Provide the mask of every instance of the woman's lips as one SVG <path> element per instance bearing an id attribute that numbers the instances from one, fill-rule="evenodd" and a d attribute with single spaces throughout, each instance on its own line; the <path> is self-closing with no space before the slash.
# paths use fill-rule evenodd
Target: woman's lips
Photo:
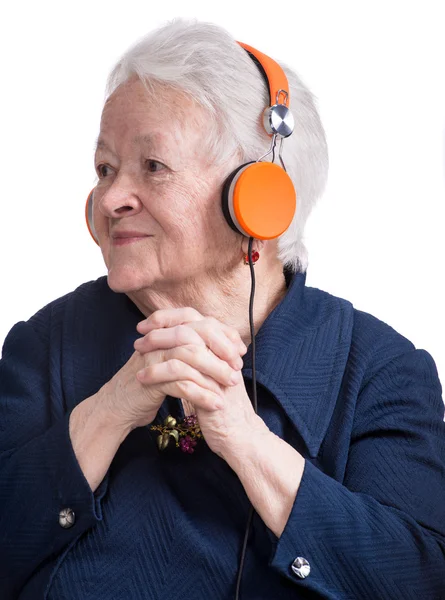
<path id="1" fill-rule="evenodd" d="M 150 235 L 137 232 L 123 232 L 121 233 L 116 233 L 111 236 L 111 242 L 113 246 L 121 246 L 131 244 L 146 238 L 151 237 Z"/>

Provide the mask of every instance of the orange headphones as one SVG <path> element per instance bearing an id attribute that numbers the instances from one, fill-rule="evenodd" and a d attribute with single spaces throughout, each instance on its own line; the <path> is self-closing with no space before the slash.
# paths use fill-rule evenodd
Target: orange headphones
<path id="1" fill-rule="evenodd" d="M 291 224 L 296 208 L 296 192 L 291 179 L 287 173 L 281 155 L 283 140 L 293 132 L 294 120 L 289 108 L 290 98 L 288 81 L 283 69 L 272 59 L 251 46 L 238 42 L 246 51 L 255 63 L 266 82 L 270 98 L 269 105 L 264 111 L 262 117 L 263 126 L 271 138 L 271 147 L 258 161 L 251 161 L 240 166 L 227 177 L 222 189 L 222 207 L 223 213 L 230 227 L 245 236 L 265 240 L 279 237 Z M 93 224 L 93 188 L 88 197 L 85 209 L 86 222 L 90 233 L 96 243 L 98 243 Z M 279 158 L 281 166 L 274 162 L 277 140 L 280 140 Z M 272 153 L 272 162 L 261 160 Z"/>

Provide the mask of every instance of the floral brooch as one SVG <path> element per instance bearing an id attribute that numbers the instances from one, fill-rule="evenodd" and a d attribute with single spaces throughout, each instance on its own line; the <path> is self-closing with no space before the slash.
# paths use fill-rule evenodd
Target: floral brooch
<path id="1" fill-rule="evenodd" d="M 199 438 L 203 438 L 196 414 L 193 414 L 178 421 L 169 414 L 162 425 L 153 425 L 149 428 L 159 432 L 157 439 L 157 443 L 160 450 L 165 450 L 170 444 L 173 439 L 177 448 L 179 447 L 183 452 L 192 454 Z"/>

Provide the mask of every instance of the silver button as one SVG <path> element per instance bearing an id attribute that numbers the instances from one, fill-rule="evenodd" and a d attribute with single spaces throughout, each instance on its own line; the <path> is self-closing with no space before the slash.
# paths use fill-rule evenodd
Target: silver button
<path id="1" fill-rule="evenodd" d="M 303 579 L 307 577 L 310 573 L 310 565 L 308 561 L 303 557 L 297 557 L 293 562 L 291 566 L 292 570 L 297 576 Z"/>
<path id="2" fill-rule="evenodd" d="M 59 513 L 59 523 L 61 527 L 65 528 L 69 528 L 74 524 L 75 520 L 75 515 L 74 511 L 70 508 L 63 508 Z"/>

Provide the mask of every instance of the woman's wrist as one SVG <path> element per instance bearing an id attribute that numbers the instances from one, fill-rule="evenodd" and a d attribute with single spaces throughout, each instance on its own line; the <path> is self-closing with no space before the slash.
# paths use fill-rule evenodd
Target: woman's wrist
<path id="1" fill-rule="evenodd" d="M 239 439 L 238 443 L 234 443 L 231 451 L 226 452 L 223 457 L 237 475 L 256 511 L 267 526 L 276 536 L 280 537 L 288 519 L 300 485 L 304 469 L 305 459 L 295 449 L 268 429 L 263 421 L 263 427 L 254 428 L 250 432 L 243 432 Z"/>
<path id="2" fill-rule="evenodd" d="M 246 458 L 256 456 L 258 451 L 258 447 L 268 443 L 269 435 L 274 435 L 269 429 L 261 417 L 255 414 L 250 424 L 241 426 L 239 431 L 231 435 L 225 448 L 221 453 L 221 457 L 228 463 L 235 472 L 238 472 Z"/>
<path id="3" fill-rule="evenodd" d="M 100 396 L 96 394 L 86 399 L 76 406 L 70 414 L 69 433 L 74 453 L 81 469 L 93 492 L 95 491 L 103 479 L 118 449 L 128 434 L 130 430 L 115 422 L 105 410 L 100 400 Z"/>
<path id="4" fill-rule="evenodd" d="M 103 386 L 95 395 L 87 399 L 90 403 L 94 398 L 94 404 L 91 404 L 91 411 L 98 423 L 110 430 L 115 432 L 117 436 L 122 437 L 122 441 L 135 427 L 130 423 L 129 419 L 113 410 L 112 392 L 108 383 Z"/>

